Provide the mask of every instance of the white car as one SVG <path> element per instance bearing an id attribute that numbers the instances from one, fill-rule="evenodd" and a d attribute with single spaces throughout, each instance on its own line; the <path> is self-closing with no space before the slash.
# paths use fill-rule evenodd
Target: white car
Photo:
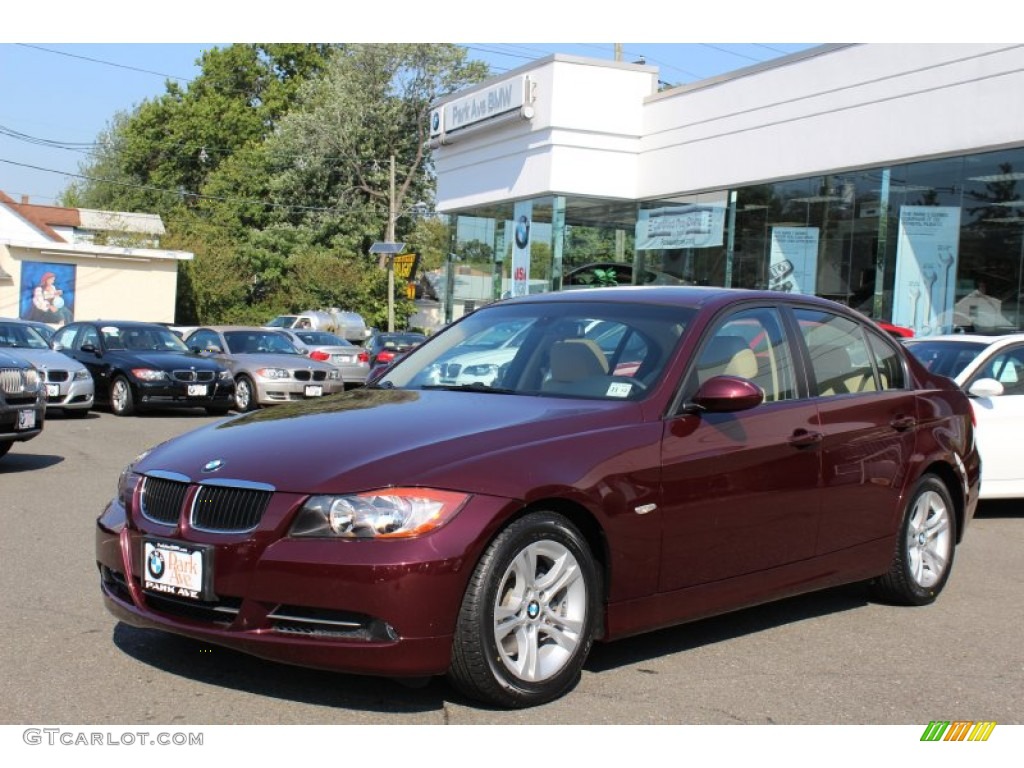
<path id="1" fill-rule="evenodd" d="M 962 334 L 905 339 L 905 346 L 932 371 L 950 377 L 969 394 L 977 423 L 976 437 L 982 460 L 982 477 L 980 499 L 1024 498 L 1024 463 L 1020 459 L 1021 436 L 1024 432 L 1024 332 L 1006 335 L 992 336 Z"/>

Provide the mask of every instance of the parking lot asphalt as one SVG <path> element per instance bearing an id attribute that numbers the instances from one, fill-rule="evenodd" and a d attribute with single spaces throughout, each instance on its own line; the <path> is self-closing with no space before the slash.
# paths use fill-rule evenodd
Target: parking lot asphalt
<path id="1" fill-rule="evenodd" d="M 0 651 L 0 724 L 57 723 L 106 724 L 489 724 L 927 724 L 933 720 L 994 720 L 1001 724 L 1024 723 L 1024 646 L 1019 639 L 1024 608 L 1024 502 L 984 503 L 956 555 L 951 582 L 934 606 L 903 608 L 871 603 L 860 586 L 845 586 L 594 648 L 578 687 L 563 699 L 526 711 L 500 711 L 477 707 L 439 679 L 417 689 L 386 680 L 288 667 L 169 635 L 120 625 L 102 606 L 93 551 L 93 522 L 113 493 L 120 470 L 144 448 L 216 419 L 201 413 L 158 413 L 123 419 L 98 410 L 82 420 L 50 417 L 40 438 L 16 446 L 0 463 L 4 533 L 0 538 L 0 601 L 5 629 Z"/>

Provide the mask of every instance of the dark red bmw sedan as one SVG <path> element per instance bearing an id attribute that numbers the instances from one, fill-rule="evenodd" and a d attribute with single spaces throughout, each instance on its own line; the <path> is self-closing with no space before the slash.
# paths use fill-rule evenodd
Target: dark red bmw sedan
<path id="1" fill-rule="evenodd" d="M 96 552 L 104 603 L 117 618 L 288 663 L 356 673 L 417 677 L 446 674 L 465 695 L 497 706 L 522 707 L 553 700 L 575 685 L 592 644 L 842 583 L 863 581 L 879 600 L 924 606 L 941 592 L 978 499 L 980 466 L 967 397 L 948 379 L 931 375 L 871 320 L 836 304 L 808 296 L 692 287 L 636 287 L 553 293 L 498 302 L 463 318 L 409 353 L 371 387 L 221 421 L 154 447 L 122 472 L 116 495 L 98 521 Z M 515 350 L 487 344 L 497 328 L 524 334 Z"/>

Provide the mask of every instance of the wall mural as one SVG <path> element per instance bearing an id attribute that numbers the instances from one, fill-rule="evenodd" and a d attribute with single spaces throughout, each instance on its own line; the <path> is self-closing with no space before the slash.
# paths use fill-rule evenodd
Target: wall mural
<path id="1" fill-rule="evenodd" d="M 74 319 L 76 265 L 26 261 L 22 263 L 21 274 L 20 309 L 19 317 L 28 320 L 39 321 L 58 326 L 62 326 Z"/>

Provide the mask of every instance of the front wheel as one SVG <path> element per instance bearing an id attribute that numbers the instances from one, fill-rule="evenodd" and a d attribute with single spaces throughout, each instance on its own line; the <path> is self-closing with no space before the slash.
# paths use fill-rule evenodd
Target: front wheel
<path id="1" fill-rule="evenodd" d="M 235 400 L 235 409 L 242 413 L 254 410 L 258 407 L 257 397 L 254 386 L 248 377 L 243 376 L 236 379 Z"/>
<path id="2" fill-rule="evenodd" d="M 110 398 L 111 409 L 114 415 L 121 416 L 130 416 L 134 414 L 136 410 L 134 402 L 134 395 L 132 391 L 130 383 L 122 376 L 118 376 L 113 381 L 111 385 Z"/>
<path id="3" fill-rule="evenodd" d="M 584 537 L 566 518 L 555 513 L 539 512 L 522 517 L 500 533 L 484 554 L 472 576 L 459 615 L 453 647 L 453 660 L 449 675 L 456 686 L 468 696 L 500 707 L 519 708 L 541 704 L 558 698 L 576 684 L 593 641 L 601 597 L 597 567 Z"/>
<path id="4" fill-rule="evenodd" d="M 901 526 L 896 551 L 888 572 L 871 584 L 875 596 L 883 601 L 906 605 L 925 605 L 934 601 L 945 585 L 949 577 L 955 552 L 956 520 L 953 504 L 946 486 L 935 475 L 925 475 L 917 484 L 910 496 Z"/>

